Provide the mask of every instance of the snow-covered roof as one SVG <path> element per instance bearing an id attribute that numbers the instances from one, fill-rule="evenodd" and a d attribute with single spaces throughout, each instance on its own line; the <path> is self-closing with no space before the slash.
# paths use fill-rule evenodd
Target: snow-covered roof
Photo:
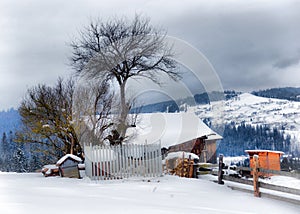
<path id="1" fill-rule="evenodd" d="M 129 143 L 140 144 L 146 143 L 147 144 L 157 143 L 160 142 L 162 147 L 168 148 L 170 146 L 175 145 L 189 141 L 197 138 L 206 136 L 210 139 L 216 139 L 214 140 L 222 139 L 222 137 L 205 125 L 202 120 L 193 113 L 179 112 L 181 113 L 161 113 L 139 114 L 137 120 L 136 127 L 132 127 L 127 130 L 128 141 Z"/>
<path id="2" fill-rule="evenodd" d="M 259 152 L 273 153 L 284 154 L 284 152 L 280 151 L 266 150 L 245 150 L 245 152 L 250 153 L 261 153 Z"/>
<path id="3" fill-rule="evenodd" d="M 79 157 L 72 154 L 66 154 L 66 155 L 62 157 L 62 158 L 58 160 L 56 164 L 59 165 L 61 165 L 66 159 L 70 158 L 79 162 L 82 162 L 82 159 Z"/>
<path id="4" fill-rule="evenodd" d="M 165 159 L 166 160 L 172 159 L 175 158 L 180 158 L 184 157 L 185 158 L 189 158 L 190 155 L 191 157 L 191 159 L 199 159 L 199 156 L 193 153 L 180 151 L 178 152 L 172 152 L 168 153 Z"/>

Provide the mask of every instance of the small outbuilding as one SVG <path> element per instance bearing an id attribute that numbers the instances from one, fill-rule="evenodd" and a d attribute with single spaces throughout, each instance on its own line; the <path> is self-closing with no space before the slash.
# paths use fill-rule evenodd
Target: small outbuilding
<path id="1" fill-rule="evenodd" d="M 59 160 L 57 161 L 56 165 L 59 169 L 60 175 L 63 177 L 76 178 L 80 178 L 80 175 L 78 166 L 82 161 L 83 160 L 79 157 L 72 154 L 68 154 L 64 156 Z"/>
<path id="2" fill-rule="evenodd" d="M 262 150 L 246 150 L 245 153 L 246 151 L 249 155 L 250 159 L 250 167 L 253 168 L 254 166 L 254 162 L 253 157 L 254 155 L 258 155 L 259 157 L 259 164 L 260 168 L 266 169 L 269 170 L 275 170 L 279 171 L 281 170 L 280 165 L 280 159 L 281 157 L 284 153 L 280 151 Z M 259 176 L 262 176 L 267 177 L 271 175 L 272 174 L 268 173 L 259 172 Z"/>

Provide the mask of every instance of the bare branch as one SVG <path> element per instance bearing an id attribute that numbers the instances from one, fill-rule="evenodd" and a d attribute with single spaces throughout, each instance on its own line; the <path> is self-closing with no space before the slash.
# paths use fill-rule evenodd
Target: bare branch
<path id="1" fill-rule="evenodd" d="M 74 40 L 71 44 L 73 51 L 72 56 L 70 60 L 71 64 L 78 74 L 86 77 L 89 79 L 101 79 L 107 81 L 118 81 L 120 92 L 120 101 L 121 109 L 120 118 L 121 136 L 124 136 L 126 128 L 124 130 L 127 115 L 129 111 L 128 105 L 125 98 L 125 86 L 129 78 L 140 77 L 144 77 L 149 79 L 158 84 L 162 83 L 157 77 L 157 73 L 164 73 L 174 80 L 180 79 L 180 75 L 176 69 L 176 62 L 171 58 L 174 54 L 171 46 L 165 43 L 166 31 L 153 27 L 150 23 L 150 19 L 137 15 L 132 21 L 124 18 L 111 20 L 106 22 L 102 22 L 98 20 L 94 21 L 86 28 L 81 31 L 78 40 Z"/>

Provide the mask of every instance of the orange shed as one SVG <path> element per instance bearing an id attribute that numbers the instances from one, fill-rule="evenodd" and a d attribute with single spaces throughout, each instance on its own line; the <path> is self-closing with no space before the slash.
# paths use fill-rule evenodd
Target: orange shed
<path id="1" fill-rule="evenodd" d="M 260 168 L 268 169 L 269 170 L 280 170 L 280 158 L 284 153 L 280 151 L 262 150 L 246 150 L 250 157 L 250 167 L 253 168 L 254 166 L 253 157 L 254 155 L 258 155 L 259 157 L 259 164 Z M 260 172 L 259 175 L 262 176 L 269 176 L 270 174 Z"/>

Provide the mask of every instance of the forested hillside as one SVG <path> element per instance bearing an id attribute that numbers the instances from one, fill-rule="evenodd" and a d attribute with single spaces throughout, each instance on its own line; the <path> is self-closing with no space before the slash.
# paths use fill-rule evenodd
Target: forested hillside
<path id="1" fill-rule="evenodd" d="M 51 154 L 47 153 L 47 146 L 45 141 L 45 145 L 31 145 L 22 143 L 18 143 L 14 142 L 15 136 L 15 132 L 19 129 L 21 124 L 20 117 L 18 111 L 14 109 L 9 110 L 0 112 L 0 171 L 31 172 L 40 169 L 43 165 L 55 162 L 58 160 L 53 159 Z"/>
<path id="2" fill-rule="evenodd" d="M 290 87 L 287 87 L 283 88 L 273 88 L 264 90 L 254 91 L 251 93 L 257 96 L 265 97 L 270 98 L 284 99 L 289 100 L 296 101 L 300 101 L 300 88 Z"/>
<path id="3" fill-rule="evenodd" d="M 291 141 L 291 136 L 283 132 L 276 127 L 270 128 L 269 126 L 265 125 L 252 126 L 248 124 L 243 123 L 240 125 L 236 126 L 234 122 L 230 124 L 226 124 L 223 134 L 223 139 L 220 143 L 218 148 L 218 152 L 223 154 L 226 156 L 233 156 L 246 155 L 245 150 L 261 149 L 266 150 L 273 150 L 282 151 L 288 154 L 292 153 L 295 155 L 300 154 L 300 151 L 296 150 L 294 151 L 290 151 Z"/>
<path id="4" fill-rule="evenodd" d="M 1 134 L 5 132 L 6 133 L 8 133 L 10 131 L 14 131 L 20 127 L 20 117 L 18 111 L 12 108 L 6 111 L 0 111 L 0 132 Z"/>

